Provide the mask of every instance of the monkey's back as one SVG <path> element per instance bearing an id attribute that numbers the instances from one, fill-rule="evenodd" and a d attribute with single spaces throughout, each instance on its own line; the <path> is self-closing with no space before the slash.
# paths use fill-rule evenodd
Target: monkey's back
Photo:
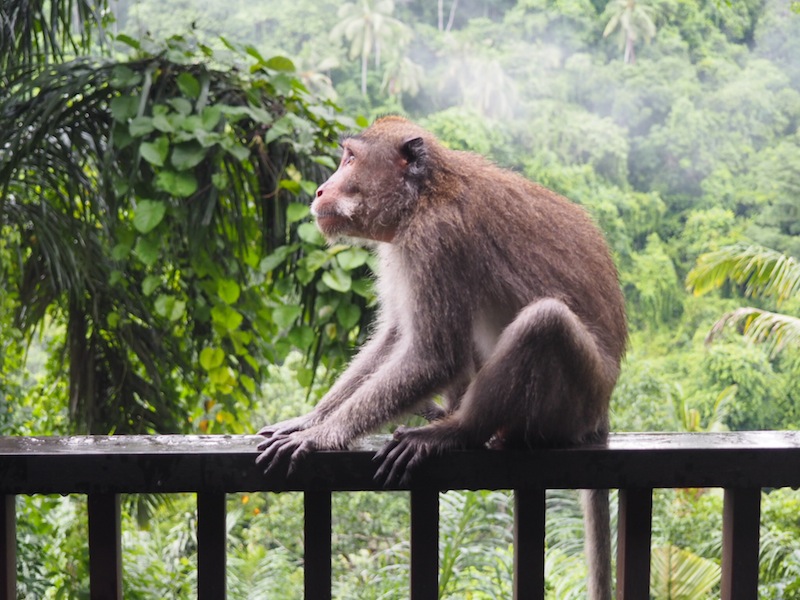
<path id="1" fill-rule="evenodd" d="M 582 207 L 516 173 L 499 167 L 476 154 L 447 150 L 440 147 L 440 162 L 449 165 L 429 187 L 431 198 L 421 202 L 416 220 L 445 219 L 450 223 L 440 223 L 440 252 L 450 252 L 456 261 L 469 260 L 475 268 L 466 270 L 472 277 L 478 271 L 483 281 L 476 293 L 485 295 L 482 301 L 515 306 L 517 310 L 544 296 L 554 297 L 566 303 L 591 329 L 598 340 L 618 362 L 624 353 L 627 337 L 624 303 L 615 266 L 608 246 L 600 230 Z M 453 263 L 453 272 L 444 278 L 443 285 L 463 270 Z M 463 290 L 475 288 L 475 282 L 452 282 Z M 435 210 L 426 210 L 426 205 L 436 206 Z"/>

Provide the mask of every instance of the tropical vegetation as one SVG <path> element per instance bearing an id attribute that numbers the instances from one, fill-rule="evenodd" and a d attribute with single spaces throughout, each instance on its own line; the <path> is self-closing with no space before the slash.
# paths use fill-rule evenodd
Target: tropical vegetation
<path id="1" fill-rule="evenodd" d="M 632 327 L 628 355 L 613 401 L 612 427 L 618 431 L 703 431 L 798 428 L 800 422 L 800 4 L 783 0 L 396 0 L 275 0 L 264 4 L 211 0 L 200 4 L 138 0 L 5 0 L 0 18 L 0 434 L 135 433 L 243 433 L 310 408 L 366 334 L 374 303 L 368 253 L 360 248 L 325 245 L 308 216 L 308 200 L 335 164 L 337 137 L 381 114 L 399 112 L 419 121 L 452 147 L 479 152 L 583 204 L 604 231 L 615 254 Z M 337 598 L 403 597 L 407 584 L 407 501 L 403 494 L 337 494 L 334 501 L 334 585 Z M 301 497 L 292 494 L 229 497 L 229 589 L 233 598 L 298 597 L 302 584 Z M 441 597 L 497 598 L 510 596 L 510 502 L 503 492 L 449 493 L 441 495 Z M 662 490 L 654 495 L 652 598 L 718 597 L 722 496 L 718 490 Z M 123 538 L 126 597 L 182 598 L 194 594 L 193 498 L 128 498 Z M 18 498 L 19 596 L 25 599 L 86 596 L 85 503 L 77 497 Z M 765 491 L 762 500 L 761 598 L 800 599 L 800 494 L 784 489 Z M 573 492 L 548 494 L 547 573 L 549 598 L 584 598 L 580 513 Z"/>

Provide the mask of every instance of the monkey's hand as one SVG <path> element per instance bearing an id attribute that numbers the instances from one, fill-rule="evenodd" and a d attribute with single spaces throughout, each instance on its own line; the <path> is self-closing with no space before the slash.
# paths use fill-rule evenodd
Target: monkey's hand
<path id="1" fill-rule="evenodd" d="M 312 413 L 300 416 L 275 423 L 266 425 L 259 430 L 258 434 L 267 437 L 284 436 L 291 433 L 307 429 L 314 424 L 315 419 Z"/>
<path id="2" fill-rule="evenodd" d="M 434 442 L 434 436 L 430 436 L 430 427 L 411 428 L 399 427 L 395 431 L 392 439 L 378 452 L 374 458 L 380 465 L 374 477 L 375 480 L 385 486 L 405 486 L 409 483 L 412 472 L 430 456 L 439 452 L 439 445 Z"/>
<path id="3" fill-rule="evenodd" d="M 306 456 L 317 448 L 313 436 L 308 436 L 307 431 L 296 431 L 289 433 L 274 433 L 258 445 L 257 450 L 262 453 L 256 458 L 256 464 L 262 468 L 265 476 L 270 477 L 290 476 Z"/>
<path id="4" fill-rule="evenodd" d="M 257 450 L 262 453 L 256 458 L 256 464 L 263 468 L 265 476 L 270 477 L 291 476 L 307 455 L 314 451 L 339 449 L 346 446 L 346 441 L 341 439 L 337 436 L 331 434 L 330 428 L 323 426 L 317 426 L 306 429 L 289 433 L 274 434 L 263 441 L 257 446 Z"/>

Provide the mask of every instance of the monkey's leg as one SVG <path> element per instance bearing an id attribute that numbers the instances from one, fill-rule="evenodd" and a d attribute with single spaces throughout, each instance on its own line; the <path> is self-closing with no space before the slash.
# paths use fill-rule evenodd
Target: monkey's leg
<path id="1" fill-rule="evenodd" d="M 458 410 L 448 417 L 424 427 L 398 430 L 393 440 L 376 457 L 382 464 L 375 477 L 388 483 L 407 480 L 409 473 L 429 455 L 452 449 L 482 446 L 495 434 L 512 443 L 531 445 L 550 443 L 573 443 L 606 432 L 608 399 L 616 377 L 616 367 L 604 360 L 594 338 L 578 318 L 563 302 L 553 299 L 542 299 L 526 307 L 502 333 L 492 354 L 464 395 Z"/>

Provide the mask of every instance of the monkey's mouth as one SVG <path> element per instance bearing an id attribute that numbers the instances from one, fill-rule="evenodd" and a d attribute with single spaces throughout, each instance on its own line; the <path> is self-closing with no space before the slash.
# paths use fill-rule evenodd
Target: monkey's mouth
<path id="1" fill-rule="evenodd" d="M 338 212 L 330 210 L 317 211 L 315 215 L 317 225 L 322 232 L 336 232 L 342 230 L 349 219 L 344 215 Z"/>

